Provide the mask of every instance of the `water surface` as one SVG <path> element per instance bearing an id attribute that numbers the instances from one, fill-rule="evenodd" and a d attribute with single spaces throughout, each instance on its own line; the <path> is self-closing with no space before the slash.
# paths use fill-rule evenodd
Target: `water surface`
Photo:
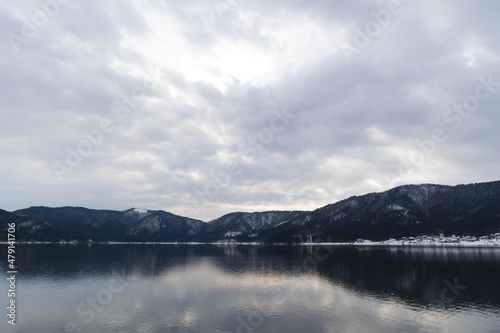
<path id="1" fill-rule="evenodd" d="M 500 332 L 500 248 L 373 247 L 249 246 L 183 245 L 95 245 L 17 245 L 17 252 L 17 326 L 8 325 L 6 315 L 0 324 L 0 331 L 6 332 L 224 332 Z M 0 284 L 3 302 L 7 305 L 7 280 L 2 278 Z M 0 267 L 5 278 L 7 269 L 4 260 Z M 2 247 L 1 255 L 6 258 L 6 249 Z"/>

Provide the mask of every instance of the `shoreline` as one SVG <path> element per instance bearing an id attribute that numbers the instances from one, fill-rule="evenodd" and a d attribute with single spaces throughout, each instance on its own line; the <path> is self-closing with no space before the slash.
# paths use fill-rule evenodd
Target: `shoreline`
<path id="1" fill-rule="evenodd" d="M 492 241 L 458 242 L 445 242 L 441 243 L 437 242 L 431 243 L 432 242 L 410 243 L 401 241 L 391 242 L 386 241 L 374 242 L 370 241 L 360 242 L 328 242 L 310 243 L 306 242 L 293 244 L 281 243 L 266 244 L 258 242 L 123 242 L 115 241 L 93 242 L 52 242 L 38 241 L 16 242 L 16 245 L 86 245 L 90 246 L 95 245 L 204 245 L 233 246 L 237 245 L 252 246 L 351 246 L 368 247 L 372 246 L 379 247 L 435 247 L 478 248 L 500 248 L 500 240 L 497 239 Z M 0 244 L 8 244 L 8 241 L 0 241 Z"/>

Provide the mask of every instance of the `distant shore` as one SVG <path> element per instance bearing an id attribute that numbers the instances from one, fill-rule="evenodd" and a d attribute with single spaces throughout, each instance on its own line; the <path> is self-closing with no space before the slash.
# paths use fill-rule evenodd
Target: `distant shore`
<path id="1" fill-rule="evenodd" d="M 57 242 L 37 241 L 28 241 L 16 242 L 17 246 L 26 244 L 33 245 L 49 244 L 72 245 L 86 245 L 90 246 L 95 245 L 180 245 L 222 245 L 226 246 L 231 245 L 264 246 L 270 245 L 273 246 L 379 246 L 410 247 L 500 247 L 500 238 L 494 239 L 485 239 L 474 241 L 429 241 L 399 240 L 371 241 L 367 240 L 351 242 L 305 242 L 292 244 L 284 243 L 241 242 L 231 241 L 207 242 L 134 242 L 108 241 L 91 242 L 73 241 L 61 241 Z M 7 244 L 7 241 L 0 241 L 0 244 Z"/>

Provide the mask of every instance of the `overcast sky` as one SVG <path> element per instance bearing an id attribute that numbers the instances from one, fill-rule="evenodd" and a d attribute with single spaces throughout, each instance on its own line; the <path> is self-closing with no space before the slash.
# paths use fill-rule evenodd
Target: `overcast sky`
<path id="1" fill-rule="evenodd" d="M 2 1 L 0 8 L 1 51 L 0 64 L 0 207 L 10 211 L 31 206 L 80 206 L 121 210 L 133 207 L 159 209 L 207 221 L 233 211 L 311 210 L 350 196 L 386 190 L 398 185 L 412 183 L 457 184 L 499 180 L 500 98 L 500 1 L 300 1 L 282 0 L 266 1 L 234 0 L 206 1 L 40 1 Z"/>

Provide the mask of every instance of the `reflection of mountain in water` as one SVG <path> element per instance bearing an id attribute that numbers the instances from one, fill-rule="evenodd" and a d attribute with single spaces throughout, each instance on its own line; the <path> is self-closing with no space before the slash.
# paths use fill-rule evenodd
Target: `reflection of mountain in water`
<path id="1" fill-rule="evenodd" d="M 447 280 L 453 285 L 456 278 L 459 285 L 468 286 L 453 303 L 457 305 L 467 302 L 482 304 L 486 303 L 500 307 L 500 264 L 500 249 L 458 248 L 396 247 L 389 248 L 343 247 L 332 248 L 331 254 L 321 247 L 301 246 L 224 246 L 202 245 L 193 246 L 179 245 L 107 245 L 76 246 L 41 245 L 37 246 L 18 246 L 17 259 L 20 264 L 24 280 L 34 279 L 46 276 L 59 280 L 80 278 L 86 275 L 110 275 L 119 271 L 129 276 L 157 277 L 175 270 L 181 270 L 193 265 L 208 264 L 236 276 L 243 274 L 274 275 L 283 277 L 318 275 L 333 284 L 379 297 L 395 297 L 411 303 L 426 304 L 440 298 Z M 445 297 L 455 296 L 452 292 L 447 291 Z"/>
<path id="2" fill-rule="evenodd" d="M 361 247 L 357 249 L 337 249 L 330 259 L 320 266 L 319 271 L 333 281 L 350 286 L 360 291 L 372 293 L 381 296 L 396 296 L 412 303 L 428 304 L 432 301 L 438 301 L 453 298 L 453 305 L 459 305 L 466 302 L 490 303 L 500 307 L 500 290 L 498 283 L 500 276 L 500 267 L 497 263 L 500 259 L 500 249 L 456 248 L 430 248 L 422 247 L 374 248 L 368 249 Z M 456 293 L 449 288 L 449 284 L 460 286 Z"/>

